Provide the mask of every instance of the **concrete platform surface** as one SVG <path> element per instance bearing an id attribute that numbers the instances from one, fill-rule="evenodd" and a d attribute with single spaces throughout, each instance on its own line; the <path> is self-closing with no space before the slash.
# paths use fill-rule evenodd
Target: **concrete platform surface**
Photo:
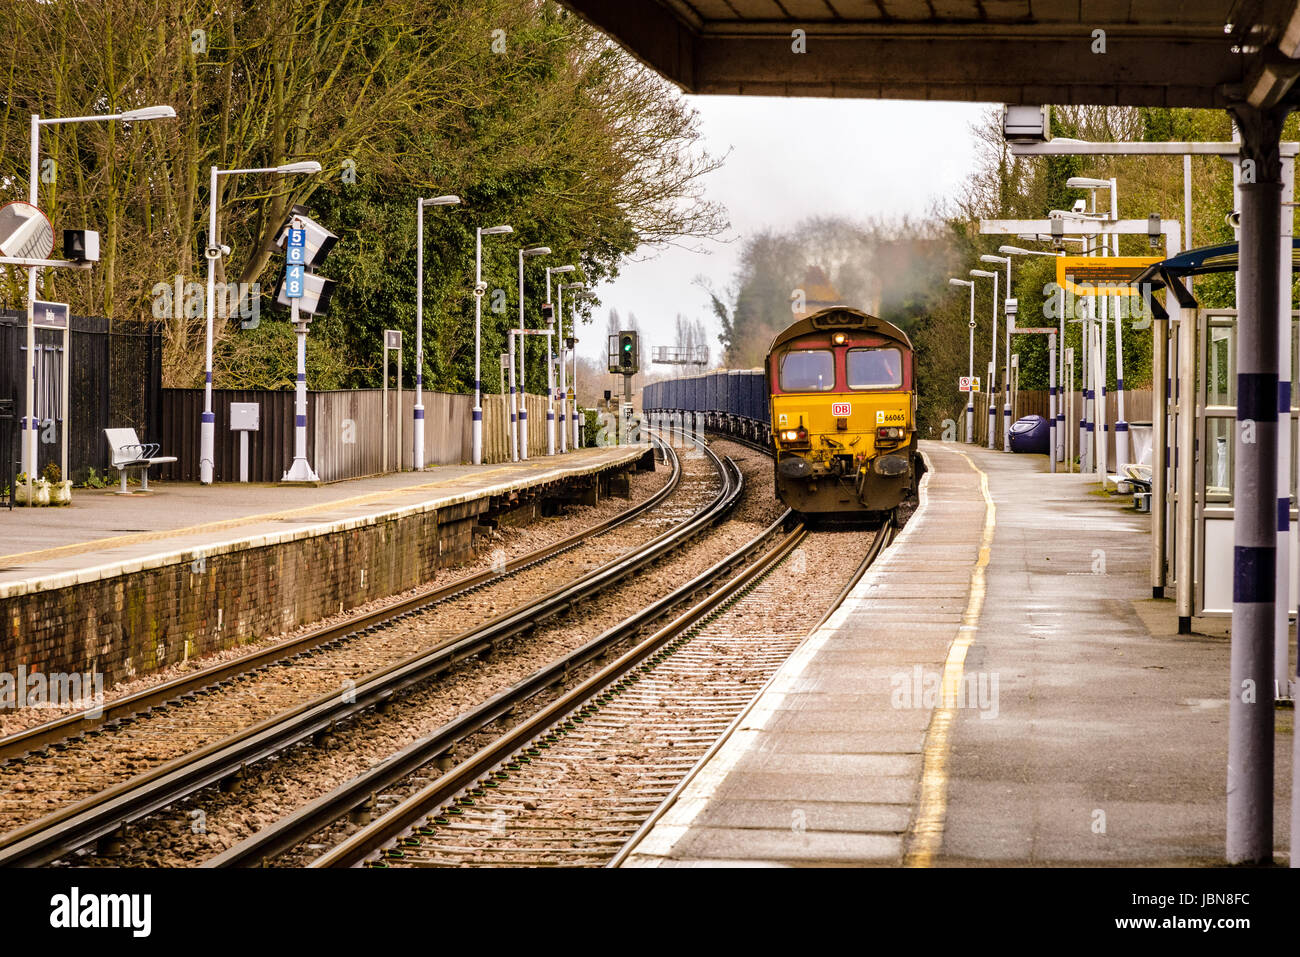
<path id="1" fill-rule="evenodd" d="M 1096 484 L 1076 475 L 1046 473 L 1046 457 L 1011 455 L 958 445 L 922 443 L 932 468 L 923 485 L 923 502 L 905 529 L 831 619 L 799 648 L 639 840 L 623 866 L 766 865 L 1212 865 L 1222 863 L 1225 831 L 1229 644 L 1219 621 L 1205 633 L 1179 637 L 1173 603 L 1149 598 L 1149 516 L 1133 512 L 1126 497 L 1098 495 Z M 1276 711 L 1275 859 L 1287 860 L 1294 711 Z"/>
<path id="2" fill-rule="evenodd" d="M 271 544 L 382 520 L 397 515 L 523 489 L 633 461 L 644 454 L 646 446 L 591 448 L 504 465 L 431 467 L 422 472 L 404 472 L 313 487 L 254 483 L 224 483 L 206 487 L 190 483 L 151 483 L 150 492 L 123 496 L 111 490 L 75 489 L 71 506 L 0 510 L 0 598 L 97 579 L 175 560 L 179 553 L 201 550 L 206 554 Z"/>

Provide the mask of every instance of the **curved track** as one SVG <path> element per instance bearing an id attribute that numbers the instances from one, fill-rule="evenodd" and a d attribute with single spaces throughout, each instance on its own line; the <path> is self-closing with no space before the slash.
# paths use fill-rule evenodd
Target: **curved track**
<path id="1" fill-rule="evenodd" d="M 721 491 L 687 521 L 623 556 L 542 597 L 439 644 L 433 648 L 371 674 L 340 693 L 337 689 L 113 786 L 0 837 L 0 864 L 13 866 L 46 864 L 213 783 L 235 781 L 245 765 L 262 760 L 329 728 L 337 722 L 377 704 L 455 666 L 459 662 L 490 651 L 496 641 L 528 631 L 545 618 L 562 613 L 680 546 L 726 514 L 740 496 L 741 482 L 735 467 L 710 452 L 709 457 L 720 477 Z M 318 633 L 314 648 L 331 648 L 351 635 L 379 629 L 380 623 L 358 626 L 350 622 Z M 388 608 L 376 614 L 390 622 L 421 613 L 433 599 L 424 596 L 407 607 Z M 204 692 L 198 690 L 152 709 L 158 713 Z M 109 727 L 131 725 L 135 719 L 127 716 Z M 585 539 L 593 533 L 589 530 L 573 538 Z M 677 457 L 667 450 L 677 472 Z M 317 654 L 310 649 L 293 657 Z M 91 737 L 103 732 L 92 728 Z"/>

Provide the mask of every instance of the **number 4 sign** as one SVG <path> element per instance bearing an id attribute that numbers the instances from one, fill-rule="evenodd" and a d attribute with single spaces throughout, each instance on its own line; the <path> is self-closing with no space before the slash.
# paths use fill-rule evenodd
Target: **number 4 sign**
<path id="1" fill-rule="evenodd" d="M 290 227 L 287 232 L 286 245 L 285 296 L 290 299 L 302 298 L 305 268 L 306 230 L 300 227 Z"/>

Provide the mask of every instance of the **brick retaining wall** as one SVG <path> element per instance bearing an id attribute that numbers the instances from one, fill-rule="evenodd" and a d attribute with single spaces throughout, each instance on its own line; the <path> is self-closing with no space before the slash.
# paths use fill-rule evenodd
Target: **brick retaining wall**
<path id="1" fill-rule="evenodd" d="M 613 471 L 621 475 L 628 465 L 577 477 L 504 498 L 495 496 L 411 510 L 266 545 L 243 542 L 177 553 L 145 567 L 56 588 L 34 590 L 0 600 L 0 672 L 13 673 L 24 664 L 29 672 L 103 673 L 105 686 L 254 639 L 282 633 L 428 581 L 437 570 L 473 557 L 480 522 L 522 524 L 551 509 L 555 500 L 589 500 L 607 495 Z"/>

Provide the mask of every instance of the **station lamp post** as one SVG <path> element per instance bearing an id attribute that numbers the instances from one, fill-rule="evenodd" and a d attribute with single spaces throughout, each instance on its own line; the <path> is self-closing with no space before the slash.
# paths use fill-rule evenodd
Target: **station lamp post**
<path id="1" fill-rule="evenodd" d="M 972 269 L 968 274 L 973 277 L 993 279 L 992 340 L 992 351 L 989 369 L 990 383 L 988 393 L 990 398 L 988 409 L 988 427 L 987 448 L 995 449 L 996 415 L 996 410 L 993 396 L 995 392 L 996 374 L 996 354 L 998 322 L 998 284 L 999 274 L 995 271 Z"/>
<path id="2" fill-rule="evenodd" d="M 556 267 L 547 267 L 546 272 L 546 300 L 548 304 L 551 303 L 551 294 L 552 290 L 551 279 L 552 274 L 565 274 L 575 272 L 576 266 L 570 264 Z M 561 429 L 559 451 L 563 452 L 567 450 L 566 437 Z M 561 414 L 563 414 L 563 409 L 565 404 L 562 399 L 561 408 Z M 558 327 L 562 330 L 562 318 Z"/>
<path id="3" fill-rule="evenodd" d="M 422 402 L 423 361 L 423 336 L 422 327 L 423 293 L 424 213 L 426 207 L 458 205 L 461 199 L 454 194 L 430 198 L 417 199 L 417 290 L 415 378 L 415 401 L 413 411 L 413 469 L 421 472 L 424 468 L 424 408 Z"/>
<path id="4" fill-rule="evenodd" d="M 1064 402 L 1065 384 L 1059 380 L 1064 373 L 1064 347 L 1065 335 L 1064 290 L 1058 287 L 1058 299 L 1059 347 L 1053 348 L 1049 342 L 1049 412 L 1053 466 L 1055 471 L 1055 462 L 1064 460 L 1065 428 Z M 1031 250 L 1004 244 L 998 251 L 1009 258 L 1015 256 L 1040 256 L 1054 258 L 1064 255 L 1064 252 Z"/>
<path id="5" fill-rule="evenodd" d="M 518 402 L 516 395 L 516 376 L 514 334 L 509 334 L 508 359 L 510 366 L 509 382 L 511 409 L 510 414 L 512 461 L 528 458 L 527 410 L 525 401 L 526 385 L 524 373 L 526 369 L 526 337 L 520 335 L 520 369 Z M 525 329 L 524 258 L 548 255 L 553 251 L 545 245 L 519 249 L 518 268 L 519 300 L 519 330 Z M 548 398 L 548 454 L 554 454 L 555 444 L 553 411 L 550 407 Z M 518 422 L 515 416 L 518 410 Z"/>
<path id="6" fill-rule="evenodd" d="M 231 250 L 218 241 L 218 178 L 222 176 L 263 173 L 290 174 L 312 174 L 320 172 L 321 166 L 317 161 L 305 161 L 273 167 L 222 170 L 215 166 L 210 167 L 210 202 L 207 246 L 205 252 L 207 262 L 205 377 L 205 398 L 200 431 L 200 483 L 211 486 L 214 478 L 215 434 L 215 418 L 213 408 L 213 351 L 216 263 Z"/>
<path id="7" fill-rule="evenodd" d="M 955 278 L 949 278 L 949 285 L 961 287 L 968 287 L 970 291 L 969 334 L 968 369 L 968 380 L 973 379 L 974 334 L 976 325 L 974 312 L 975 286 L 974 281 Z M 973 427 L 974 419 L 974 413 L 973 390 L 969 390 L 966 409 L 966 443 L 973 443 L 974 439 Z"/>
<path id="8" fill-rule="evenodd" d="M 564 290 L 569 289 L 575 294 L 571 298 L 571 313 L 575 311 L 577 295 L 586 289 L 586 282 L 577 281 L 570 283 L 562 283 L 558 285 L 557 314 L 559 339 L 557 343 L 557 354 L 560 368 L 559 385 L 562 432 L 566 434 L 561 446 L 567 448 L 567 437 L 571 432 L 573 448 L 577 448 L 576 431 L 570 427 L 569 410 L 565 379 L 565 364 L 566 360 L 563 333 L 563 323 L 562 300 Z M 574 316 L 571 315 L 570 330 L 576 331 Z M 575 391 L 573 415 L 576 420 L 576 393 Z M 576 388 L 576 367 L 573 381 Z M 570 336 L 576 340 L 577 336 Z"/>
<path id="9" fill-rule="evenodd" d="M 476 227 L 475 272 L 475 369 L 474 373 L 475 401 L 472 411 L 471 439 L 472 449 L 472 463 L 476 465 L 482 464 L 482 408 L 481 401 L 482 393 L 481 370 L 481 302 L 487 286 L 482 279 L 482 236 L 487 235 L 501 235 L 513 233 L 511 226 L 505 224 L 486 228 Z"/>
<path id="10" fill-rule="evenodd" d="M 38 177 L 41 127 L 46 126 L 112 121 L 134 122 L 176 118 L 174 107 L 166 105 L 157 105 L 117 113 L 71 117 L 42 118 L 38 113 L 30 116 L 29 204 L 39 208 L 39 184 Z M 22 421 L 21 470 L 27 475 L 29 484 L 34 480 L 38 460 L 37 445 L 38 425 L 35 414 L 35 361 L 36 349 L 34 324 L 29 320 L 27 327 L 27 365 L 25 380 L 27 384 L 26 407 Z M 28 302 L 36 302 L 39 271 L 40 267 L 28 268 Z M 66 422 L 64 428 L 64 444 L 65 452 L 62 464 L 63 476 L 67 478 L 66 443 Z M 69 357 L 64 356 L 65 369 Z"/>
<path id="11" fill-rule="evenodd" d="M 1010 341 L 1012 317 L 1004 313 L 1004 331 L 1003 406 L 1003 451 L 1008 454 L 1011 450 L 1009 441 L 1012 411 L 1010 385 L 1011 339 Z M 980 255 L 981 262 L 996 265 L 1006 265 L 1006 297 L 1010 299 L 1012 291 L 1011 256 Z M 998 305 L 995 300 L 995 310 Z"/>
<path id="12" fill-rule="evenodd" d="M 1129 458 L 1128 424 L 1126 420 L 1125 393 L 1123 378 L 1122 323 L 1119 316 L 1118 303 L 1115 311 L 1115 331 L 1117 414 L 1115 441 L 1116 445 L 1116 466 L 1122 465 Z M 1096 208 L 1096 189 L 1108 189 L 1110 193 L 1110 221 L 1118 221 L 1117 180 L 1082 177 L 1071 177 L 1066 181 L 1069 188 L 1089 190 L 1094 213 Z M 1117 233 L 1110 238 L 1109 254 L 1119 256 L 1119 237 Z M 1103 377 L 1104 371 L 1105 340 L 1103 332 Z M 1104 395 L 1105 383 L 1103 378 L 1102 389 Z M 1110 302 L 1109 294 L 1105 301 Z M 1103 425 L 1105 420 L 1103 407 Z"/>

